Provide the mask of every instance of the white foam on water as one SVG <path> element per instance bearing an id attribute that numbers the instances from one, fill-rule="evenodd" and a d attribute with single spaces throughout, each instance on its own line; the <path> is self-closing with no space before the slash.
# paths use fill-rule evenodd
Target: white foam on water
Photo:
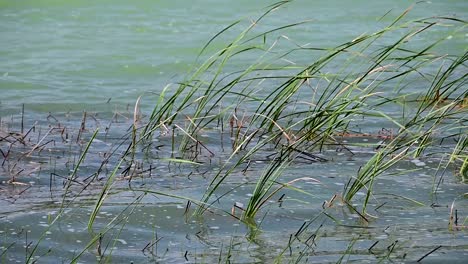
<path id="1" fill-rule="evenodd" d="M 124 245 L 127 245 L 127 242 L 123 239 L 113 239 L 118 242 L 119 242 Z"/>
<path id="2" fill-rule="evenodd" d="M 427 164 L 423 162 L 418 159 L 414 159 L 410 161 L 416 166 L 421 167 L 423 167 Z"/>

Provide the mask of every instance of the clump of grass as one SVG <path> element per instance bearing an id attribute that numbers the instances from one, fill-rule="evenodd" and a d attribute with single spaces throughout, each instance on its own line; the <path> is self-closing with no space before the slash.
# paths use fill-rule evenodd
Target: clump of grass
<path id="1" fill-rule="evenodd" d="M 145 126 L 138 110 L 139 98 L 134 108 L 133 121 L 124 141 L 130 144 L 113 171 L 108 176 L 96 201 L 88 223 L 92 238 L 85 251 L 96 244 L 100 238 L 115 226 L 112 222 L 96 234 L 93 223 L 111 191 L 122 165 L 126 164 L 124 171 L 129 181 L 138 174 L 139 151 L 147 149 L 159 129 L 170 135 L 171 156 L 159 160 L 173 163 L 200 166 L 200 153 L 205 152 L 210 160 L 219 154 L 211 150 L 199 135 L 207 129 L 217 128 L 222 135 L 225 126 L 231 126 L 232 151 L 226 160 L 222 160 L 210 180 L 202 197 L 197 199 L 155 190 L 129 188 L 134 192 L 169 197 L 197 205 L 196 214 L 202 214 L 208 210 L 223 210 L 213 205 L 223 198 L 218 192 L 229 177 L 240 175 L 257 155 L 271 155 L 269 162 L 259 174 L 242 214 L 238 219 L 250 225 L 255 225 L 254 219 L 270 200 L 284 188 L 300 192 L 307 192 L 293 186 L 298 181 L 317 181 L 311 177 L 301 177 L 285 182 L 281 178 L 289 167 L 302 157 L 307 157 L 310 162 L 328 162 L 327 157 L 318 154 L 324 149 L 338 146 L 348 148 L 340 139 L 357 132 L 352 129 L 366 119 L 376 119 L 395 128 L 395 133 L 375 146 L 375 154 L 366 162 L 349 182 L 342 195 L 337 195 L 348 207 L 362 189 L 366 192 L 361 213 L 354 209 L 364 219 L 373 191 L 373 186 L 377 179 L 402 160 L 424 156 L 441 136 L 458 141 L 454 150 L 445 150 L 451 157 L 451 161 L 460 164 L 460 175 L 466 180 L 467 163 L 466 150 L 466 69 L 467 54 L 457 55 L 436 54 L 432 50 L 442 43 L 442 38 L 419 49 L 409 48 L 415 38 L 436 28 L 442 23 L 465 26 L 466 22 L 447 18 L 404 20 L 409 10 L 404 12 L 382 30 L 361 36 L 333 47 L 317 47 L 297 45 L 288 50 L 275 50 L 276 46 L 285 41 L 290 44 L 289 38 L 281 36 L 291 27 L 306 25 L 306 21 L 263 30 L 257 29 L 262 20 L 288 1 L 284 1 L 271 6 L 257 19 L 222 48 L 209 56 L 205 54 L 218 39 L 232 33 L 242 21 L 236 21 L 214 36 L 201 51 L 199 58 L 207 59 L 171 92 L 172 86 L 164 87 Z M 306 65 L 281 63 L 296 53 L 309 53 L 313 59 Z M 411 99 L 405 90 L 417 77 L 428 87 Z M 385 112 L 389 105 L 403 107 L 402 115 Z M 236 68 L 237 59 L 244 61 L 246 57 L 254 58 L 243 69 Z M 88 144 L 70 178 L 74 177 L 88 149 Z"/>
<path id="2" fill-rule="evenodd" d="M 395 137 L 385 139 L 373 157 L 357 172 L 357 176 L 350 181 L 342 197 L 350 202 L 361 189 L 366 188 L 367 193 L 363 206 L 363 213 L 371 196 L 373 184 L 378 176 L 384 173 L 401 160 L 422 155 L 432 144 L 434 135 L 452 130 L 451 138 L 466 134 L 466 125 L 459 119 L 467 111 L 463 105 L 466 99 L 466 64 L 467 54 L 457 55 L 438 54 L 432 51 L 446 39 L 438 39 L 419 49 L 410 48 L 414 39 L 435 29 L 445 22 L 464 28 L 466 21 L 444 17 L 409 20 L 404 20 L 411 8 L 406 10 L 386 27 L 376 32 L 363 35 L 335 47 L 311 47 L 298 45 L 285 52 L 275 51 L 275 46 L 288 37 L 281 37 L 285 29 L 304 24 L 308 21 L 286 25 L 257 32 L 256 27 L 265 18 L 288 1 L 283 1 L 273 5 L 230 42 L 212 55 L 181 83 L 172 95 L 168 95 L 168 87 L 163 90 L 147 124 L 140 135 L 144 139 L 150 139 L 156 129 L 182 122 L 186 123 L 185 127 L 174 125 L 185 134 L 179 145 L 179 150 L 182 155 L 191 149 L 190 144 L 204 145 L 196 136 L 205 128 L 223 120 L 231 120 L 231 132 L 236 124 L 232 153 L 213 177 L 203 198 L 198 213 L 203 213 L 212 202 L 212 196 L 228 177 L 236 173 L 259 152 L 274 145 L 275 157 L 260 176 L 244 213 L 245 218 L 253 218 L 265 203 L 275 194 L 275 187 L 284 171 L 300 154 L 321 151 L 324 146 L 341 143 L 337 141 L 337 135 L 344 135 L 363 118 L 377 118 L 396 127 Z M 411 84 L 406 82 L 419 76 L 428 87 L 422 90 L 415 111 L 405 111 L 401 117 L 385 113 L 387 105 L 406 105 L 408 101 L 404 89 Z M 282 65 L 277 62 L 297 52 L 307 52 L 323 54 L 308 65 L 301 66 Z M 229 33 L 241 23 L 236 21 L 215 35 L 202 50 L 200 57 L 221 36 Z M 239 70 L 229 71 L 231 62 L 246 56 L 254 57 L 251 64 Z M 237 109 L 252 109 L 247 118 L 238 118 Z M 466 166 L 461 166 L 461 172 L 466 172 Z M 444 61 L 452 61 L 447 67 Z"/>
<path id="3" fill-rule="evenodd" d="M 373 33 L 360 35 L 356 38 L 332 47 L 318 47 L 297 44 L 285 35 L 288 28 L 308 25 L 306 21 L 265 29 L 257 27 L 263 20 L 289 1 L 283 1 L 272 5 L 262 14 L 219 50 L 207 55 L 213 44 L 242 26 L 242 21 L 236 21 L 219 32 L 202 49 L 198 59 L 207 58 L 171 91 L 172 86 L 164 87 L 149 118 L 144 126 L 139 107 L 140 97 L 135 105 L 132 124 L 122 141 L 104 161 L 93 179 L 97 179 L 102 168 L 123 144 L 128 143 L 128 147 L 104 183 L 101 191 L 97 196 L 88 223 L 91 240 L 73 261 L 77 261 L 91 247 L 96 246 L 100 259 L 110 261 L 101 250 L 101 238 L 122 223 L 119 232 L 124 228 L 127 215 L 123 212 L 102 229 L 96 232 L 95 221 L 118 177 L 127 178 L 131 192 L 140 193 L 135 200 L 135 206 L 147 194 L 187 201 L 186 215 L 191 204 L 197 205 L 196 214 L 202 214 L 208 210 L 219 210 L 248 224 L 255 230 L 255 216 L 284 188 L 307 194 L 306 191 L 294 186 L 297 181 L 318 181 L 311 177 L 298 177 L 286 182 L 281 177 L 301 158 L 306 157 L 309 162 L 329 162 L 321 153 L 324 149 L 339 146 L 352 152 L 340 139 L 360 134 L 352 129 L 360 126 L 362 120 L 375 119 L 396 131 L 374 146 L 374 153 L 349 181 L 342 195 L 336 193 L 320 214 L 330 218 L 326 211 L 337 197 L 367 221 L 366 212 L 372 197 L 374 183 L 401 161 L 436 154 L 448 159 L 444 170 L 454 163 L 462 181 L 467 181 L 468 161 L 466 150 L 468 145 L 466 71 L 467 54 L 439 54 L 434 51 L 446 38 L 440 38 L 417 49 L 412 45 L 416 38 L 437 29 L 442 24 L 460 28 L 466 28 L 466 21 L 446 17 L 406 20 L 409 9 L 405 11 L 386 27 Z M 222 136 L 227 125 L 231 128 L 232 150 L 227 159 L 221 160 L 200 200 L 168 192 L 131 187 L 131 180 L 141 173 L 139 150 L 148 151 L 152 139 L 156 137 L 159 129 L 170 135 L 171 157 L 160 157 L 158 161 L 200 167 L 201 152 L 210 163 L 218 154 L 199 136 L 207 129 L 217 128 Z M 214 205 L 226 195 L 217 195 L 228 178 L 241 175 L 257 156 L 267 156 L 268 163 L 257 177 L 245 207 L 239 202 L 243 216 L 238 216 Z M 74 200 L 67 202 L 66 198 L 91 145 L 97 135 L 97 129 L 83 150 L 66 183 L 59 215 L 50 224 L 54 224 L 63 212 Z M 320 228 L 306 239 L 304 250 L 299 254 L 298 262 L 314 244 Z M 299 54 L 310 54 L 311 60 L 304 64 L 289 63 L 289 58 Z M 361 213 L 351 205 L 357 193 L 365 191 Z M 433 154 L 433 147 L 443 141 L 454 140 L 454 144 Z M 288 244 L 289 251 L 292 244 L 313 221 L 302 226 Z M 87 117 L 85 112 L 76 142 L 81 141 Z M 398 114 L 386 112 L 389 106 L 400 106 L 403 110 Z M 450 214 L 450 227 L 457 225 L 456 211 Z M 32 261 L 41 237 L 29 256 L 28 261 Z M 422 88 L 415 92 L 410 88 L 416 81 Z M 293 46 L 286 50 L 275 48 L 284 43 Z M 248 64 L 238 69 L 237 62 L 245 62 L 247 57 Z M 352 254 L 353 241 L 344 254 Z M 11 135 L 0 136 L 0 141 L 7 140 Z M 9 155 L 2 153 L 4 164 Z M 280 261 L 287 249 L 278 256 Z M 22 142 L 15 138 L 13 144 Z M 41 146 L 39 141 L 33 150 Z"/>

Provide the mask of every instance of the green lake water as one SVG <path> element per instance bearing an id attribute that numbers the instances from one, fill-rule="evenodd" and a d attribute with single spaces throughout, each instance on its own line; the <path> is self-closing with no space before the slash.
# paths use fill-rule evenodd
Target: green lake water
<path id="1" fill-rule="evenodd" d="M 6 114 L 8 110 L 17 109 L 23 102 L 31 113 L 38 113 L 92 110 L 107 110 L 103 106 L 110 98 L 113 105 L 135 104 L 136 98 L 146 92 L 159 92 L 166 84 L 180 81 L 195 61 L 197 53 L 213 35 L 237 19 L 256 17 L 261 9 L 274 1 L 214 1 L 200 0 L 188 2 L 180 0 L 170 1 L 151 1 L 147 0 L 129 1 L 2 1 L 0 3 L 0 93 L 1 113 Z M 298 0 L 266 19 L 263 25 L 272 27 L 305 20 L 313 20 L 309 24 L 282 33 L 299 43 L 310 43 L 314 46 L 332 47 L 354 38 L 364 33 L 370 33 L 384 26 L 412 4 L 407 1 L 312 1 Z M 467 2 L 451 0 L 418 4 L 410 14 L 411 18 L 451 15 L 464 19 L 468 11 Z M 452 38 L 445 48 L 450 52 L 450 48 L 458 49 L 467 45 L 467 38 L 462 32 Z M 378 21 L 386 12 L 390 12 L 383 21 Z M 147 106 L 151 106 L 151 100 L 143 100 Z"/>
<path id="2" fill-rule="evenodd" d="M 182 81 L 197 62 L 197 54 L 212 36 L 236 20 L 245 19 L 239 25 L 246 26 L 274 1 L 178 0 L 92 1 L 24 0 L 12 1 L 0 0 L 0 129 L 18 131 L 21 125 L 21 112 L 24 104 L 26 130 L 38 121 L 30 136 L 36 142 L 46 135 L 54 142 L 60 142 L 68 132 L 71 138 L 85 138 L 78 144 L 57 144 L 36 156 L 21 156 L 31 150 L 26 147 L 12 150 L 11 157 L 21 157 L 21 171 L 12 163 L 0 169 L 0 263 L 24 263 L 35 244 L 39 242 L 34 257 L 41 263 L 67 263 L 81 253 L 78 263 L 94 263 L 110 255 L 109 263 L 210 263 L 231 261 L 235 263 L 269 263 L 283 253 L 279 262 L 335 263 L 345 254 L 345 261 L 359 263 L 391 262 L 412 263 L 434 249 L 439 248 L 424 260 L 428 263 L 464 263 L 468 257 L 468 234 L 466 229 L 448 231 L 450 207 L 455 200 L 461 223 L 468 214 L 467 187 L 453 174 L 454 168 L 441 177 L 438 156 L 403 161 L 379 179 L 375 186 L 375 202 L 371 209 L 376 218 L 366 225 L 361 225 L 359 215 L 338 206 L 327 212 L 332 218 L 321 215 L 323 202 L 343 190 L 345 184 L 374 153 L 373 144 L 379 141 L 371 137 L 356 139 L 352 157 L 332 147 L 324 149 L 320 155 L 330 161 L 323 163 L 294 163 L 280 180 L 286 182 L 299 178 L 315 178 L 321 183 L 310 180 L 300 181 L 295 186 L 309 193 L 283 190 L 284 202 L 275 196 L 255 220 L 258 229 L 243 224 L 229 215 L 234 203 L 245 203 L 271 152 L 259 153 L 245 171 L 236 173 L 219 189 L 224 198 L 213 206 L 220 211 L 207 213 L 201 218 L 188 218 L 194 206 L 186 213 L 186 201 L 148 193 L 144 195 L 136 190 L 144 188 L 200 200 L 212 175 L 231 154 L 229 133 L 212 128 L 199 135 L 207 147 L 220 155 L 194 168 L 186 164 L 168 164 L 160 158 L 170 158 L 171 148 L 170 135 L 162 134 L 156 141 L 157 148 L 137 157 L 152 169 L 142 172 L 143 177 L 133 180 L 131 189 L 123 176 L 114 184 L 112 192 L 96 219 L 93 230 L 111 230 L 103 235 L 100 243 L 90 241 L 97 236 L 86 229 L 95 201 L 103 186 L 103 181 L 94 183 L 83 192 L 80 183 L 70 188 L 71 195 L 62 201 L 65 175 L 70 175 L 95 127 L 100 130 L 79 173 L 83 179 L 99 170 L 109 151 L 121 154 L 129 144 L 122 138 L 131 124 L 134 105 L 140 95 L 142 113 L 148 115 L 166 85 Z M 333 47 L 384 27 L 411 5 L 412 1 L 381 1 L 295 0 L 266 18 L 258 27 L 266 29 L 306 20 L 311 22 L 280 32 L 292 42 L 317 47 Z M 461 0 L 434 0 L 416 3 L 409 14 L 410 18 L 445 16 L 467 19 L 468 2 Z M 436 48 L 439 53 L 461 55 L 468 46 L 467 29 L 450 33 L 446 42 Z M 442 28 L 432 34 L 416 38 L 415 45 L 421 45 L 447 35 L 451 28 Z M 315 58 L 296 54 L 287 59 L 298 65 L 308 64 Z M 77 135 L 84 111 L 90 112 L 85 135 Z M 63 202 L 76 197 L 57 222 L 51 225 Z M 7 185 L 7 181 L 16 173 L 27 175 L 17 179 L 31 187 Z M 249 64 L 252 58 L 244 57 L 229 66 L 234 70 Z M 388 124 L 376 123 L 371 120 L 362 125 L 375 132 Z M 109 175 L 118 160 L 111 159 L 101 175 Z M 445 142 L 433 150 L 436 154 L 454 142 Z M 70 130 L 66 133 L 50 129 L 58 124 Z M 224 35 L 221 40 L 234 39 L 236 33 Z M 417 92 L 424 88 L 415 84 L 409 91 Z M 0 149 L 5 152 L 9 147 L 0 140 Z M 390 114 L 400 109 L 387 108 Z M 213 44 L 220 48 L 223 42 Z M 337 224 L 331 218 L 340 219 Z"/>

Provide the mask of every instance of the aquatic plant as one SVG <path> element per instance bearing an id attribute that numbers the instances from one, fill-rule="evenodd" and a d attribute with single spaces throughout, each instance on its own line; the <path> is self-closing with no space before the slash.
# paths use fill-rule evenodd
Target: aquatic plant
<path id="1" fill-rule="evenodd" d="M 418 38 L 445 23 L 451 23 L 456 29 L 448 33 L 456 32 L 467 25 L 465 21 L 448 17 L 436 17 L 411 20 L 404 20 L 411 8 L 406 10 L 386 27 L 371 34 L 365 34 L 335 47 L 314 47 L 293 43 L 294 47 L 284 50 L 274 50 L 285 40 L 290 44 L 290 39 L 282 34 L 286 29 L 307 25 L 307 21 L 266 29 L 256 30 L 263 19 L 289 1 L 282 1 L 271 6 L 245 29 L 226 45 L 209 56 L 205 54 L 218 39 L 232 32 L 242 21 L 237 21 L 226 27 L 209 40 L 200 53 L 198 58 L 209 57 L 182 82 L 171 96 L 167 87 L 162 92 L 141 134 L 141 140 L 151 139 L 158 128 L 172 126 L 183 133 L 179 146 L 179 154 L 185 157 L 200 145 L 209 153 L 208 158 L 216 155 L 199 140 L 197 135 L 206 128 L 214 125 L 223 128 L 225 120 L 229 120 L 233 142 L 232 153 L 212 178 L 197 213 L 201 214 L 213 202 L 212 197 L 225 180 L 251 161 L 253 157 L 268 148 L 274 148 L 271 161 L 258 179 L 244 213 L 246 219 L 254 217 L 265 203 L 276 193 L 274 186 L 283 186 L 278 180 L 287 168 L 299 156 L 307 156 L 315 162 L 322 162 L 327 160 L 314 154 L 331 145 L 347 147 L 339 139 L 355 133 L 350 128 L 357 125 L 360 119 L 377 118 L 395 128 L 395 134 L 384 138 L 376 148 L 376 152 L 349 182 L 341 198 L 350 202 L 364 187 L 367 191 L 362 210 L 364 212 L 371 196 L 373 183 L 378 176 L 385 173 L 401 160 L 418 157 L 433 144 L 433 136 L 450 131 L 454 131 L 446 137 L 457 138 L 466 134 L 466 125 L 461 117 L 466 113 L 466 53 L 459 55 L 437 54 L 434 50 L 448 38 L 444 36 L 429 43 L 424 43 L 422 48 L 412 43 Z M 278 63 L 299 52 L 311 52 L 312 63 L 303 66 Z M 429 86 L 416 96 L 404 91 L 416 78 Z M 399 117 L 384 111 L 388 105 L 402 105 L 405 109 L 407 104 L 415 105 L 415 111 L 404 110 Z M 240 70 L 235 66 L 238 60 L 249 63 Z M 238 109 L 245 109 L 243 116 L 239 116 Z M 466 171 L 465 166 L 461 166 L 461 172 Z"/>
<path id="2" fill-rule="evenodd" d="M 358 218 L 359 227 L 367 228 L 371 221 L 370 205 L 376 200 L 374 186 L 381 176 L 405 175 L 413 170 L 407 168 L 395 174 L 392 169 L 408 161 L 418 161 L 432 156 L 440 160 L 432 191 L 435 195 L 445 172 L 451 170 L 464 182 L 468 179 L 467 127 L 466 50 L 452 54 L 440 53 L 437 48 L 450 38 L 446 37 L 465 28 L 466 21 L 449 17 L 436 17 L 407 20 L 408 9 L 382 29 L 372 33 L 367 33 L 335 46 L 323 47 L 297 43 L 287 35 L 289 29 L 307 27 L 310 20 L 271 28 L 261 23 L 289 1 L 282 1 L 268 7 L 266 11 L 244 28 L 244 19 L 234 22 L 215 35 L 202 49 L 196 60 L 200 62 L 181 83 L 166 86 L 157 97 L 151 114 L 145 120 L 138 106 L 145 96 L 139 97 L 129 118 L 130 126 L 104 156 L 98 170 L 80 181 L 78 175 L 92 146 L 99 136 L 97 128 L 81 146 L 77 161 L 63 178 L 64 183 L 59 212 L 47 229 L 54 225 L 92 183 L 98 186 L 92 198 L 87 226 L 90 237 L 84 248 L 73 256 L 72 262 L 76 262 L 94 246 L 98 261 L 110 263 L 115 244 L 127 222 L 143 199 L 151 196 L 164 197 L 185 205 L 184 215 L 186 222 L 191 213 L 199 216 L 214 212 L 246 224 L 249 230 L 246 240 L 253 241 L 260 229 L 258 216 L 284 197 L 283 191 L 304 195 L 321 210 L 313 219 L 307 221 L 294 233 L 275 259 L 278 263 L 287 258 L 299 263 L 313 249 L 320 236 L 323 224 L 312 230 L 312 224 L 320 217 L 341 226 L 345 220 L 336 218 L 331 212 L 342 205 Z M 298 184 L 305 182 L 314 182 L 326 188 L 312 173 L 306 176 L 289 175 L 289 168 L 305 163 L 311 168 L 318 163 L 334 162 L 329 150 L 342 151 L 353 158 L 355 146 L 367 149 L 360 167 L 349 179 L 342 176 L 339 181 L 348 182 L 341 193 L 331 193 L 328 201 L 316 199 L 313 192 Z M 205 191 L 199 198 L 161 190 L 158 185 L 135 187 L 134 181 L 151 177 L 154 164 L 195 170 L 201 167 L 211 172 L 199 175 L 208 177 Z M 134 200 L 107 224 L 97 225 L 98 216 L 110 196 L 131 193 Z M 238 187 L 249 187 L 249 197 L 235 202 L 230 212 L 224 199 Z M 219 146 L 224 144 L 224 136 L 229 137 L 231 149 L 211 148 L 214 139 L 201 136 L 207 131 L 220 134 Z M 466 219 L 460 226 L 454 204 L 450 210 L 449 229 L 465 228 Z M 400 245 L 395 241 L 375 258 L 385 262 Z M 33 262 L 45 234 L 35 244 L 26 250 L 26 262 Z M 219 260 L 229 261 L 236 246 L 232 237 L 226 251 L 219 250 Z M 425 41 L 425 35 L 448 25 L 452 28 L 431 41 Z M 87 135 L 85 112 L 75 143 L 80 144 Z M 342 262 L 348 255 L 352 255 L 358 238 L 353 237 L 338 262 Z M 0 139 L 11 139 L 10 147 L 25 138 L 23 128 L 19 137 L 9 134 Z M 144 255 L 161 239 L 156 236 L 142 250 Z M 239 183 L 239 179 L 255 166 L 254 177 Z M 43 145 L 48 132 L 28 152 L 33 153 Z M 420 206 L 425 204 L 400 195 L 393 195 Z M 352 143 L 355 138 L 371 139 L 371 143 Z M 9 163 L 9 151 L 3 154 L 3 163 Z M 113 167 L 108 173 L 103 168 L 109 163 Z M 384 128 L 375 128 L 372 123 L 384 124 Z M 75 185 L 81 185 L 75 194 Z M 299 248 L 294 255 L 293 247 Z M 183 257 L 187 260 L 188 250 Z"/>

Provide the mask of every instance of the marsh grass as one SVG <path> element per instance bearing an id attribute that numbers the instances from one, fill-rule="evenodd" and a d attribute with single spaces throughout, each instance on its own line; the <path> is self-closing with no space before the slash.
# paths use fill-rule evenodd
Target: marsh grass
<path id="1" fill-rule="evenodd" d="M 345 141 L 354 137 L 376 138 L 379 142 L 366 147 L 373 152 L 348 181 L 342 193 L 331 193 L 331 201 L 312 201 L 324 205 L 318 215 L 303 224 L 275 260 L 280 263 L 289 251 L 292 258 L 292 244 L 297 243 L 304 249 L 296 255 L 298 263 L 314 247 L 319 238 L 322 225 L 315 230 L 310 230 L 320 217 L 340 225 L 342 223 L 328 211 L 342 205 L 368 224 L 370 220 L 369 205 L 375 200 L 374 185 L 382 175 L 397 175 L 391 171 L 400 162 L 432 156 L 440 157 L 440 181 L 434 177 L 434 194 L 445 173 L 453 167 L 463 183 L 468 179 L 467 71 L 466 61 L 468 57 L 466 50 L 453 54 L 438 54 L 436 50 L 450 34 L 466 28 L 466 22 L 455 18 L 435 17 L 410 20 L 406 17 L 412 8 L 407 9 L 381 30 L 360 35 L 353 39 L 332 47 L 322 47 L 296 43 L 288 34 L 287 29 L 307 26 L 310 20 L 271 28 L 259 26 L 267 16 L 271 16 L 290 1 L 282 1 L 270 6 L 244 29 L 242 20 L 232 23 L 211 38 L 202 49 L 197 59 L 200 63 L 179 83 L 166 86 L 156 98 L 152 111 L 146 119 L 142 114 L 139 105 L 144 96 L 139 97 L 129 118 L 131 124 L 122 137 L 110 149 L 95 174 L 78 181 L 78 174 L 93 143 L 99 137 L 97 128 L 91 136 L 86 130 L 88 115 L 84 113 L 76 142 L 81 144 L 84 138 L 89 136 L 78 157 L 73 157 L 73 167 L 66 179 L 59 214 L 49 223 L 51 227 L 92 182 L 101 188 L 95 197 L 87 226 L 91 239 L 84 249 L 75 256 L 72 262 L 78 262 L 83 254 L 95 247 L 100 262 L 111 262 L 112 249 L 102 251 L 102 240 L 104 236 L 118 238 L 128 218 L 146 195 L 162 196 L 186 203 L 185 218 L 191 213 L 199 217 L 208 211 L 224 214 L 245 223 L 254 234 L 259 228 L 256 218 L 283 189 L 313 197 L 311 191 L 298 187 L 300 182 L 315 182 L 321 184 L 313 175 L 285 180 L 281 177 L 289 173 L 288 169 L 304 160 L 312 167 L 317 163 L 333 162 L 323 150 L 340 149 L 353 156 L 353 144 Z M 192 168 L 204 167 L 210 171 L 205 191 L 199 198 L 143 187 L 134 187 L 131 182 L 152 172 L 152 161 L 145 163 L 151 156 L 157 140 L 162 139 L 171 148 L 155 158 L 159 164 Z M 240 178 L 259 157 L 268 163 L 259 169 L 258 174 L 253 181 L 235 185 L 251 187 L 251 194 L 247 201 L 235 201 L 241 215 L 227 209 L 223 201 L 230 191 L 221 191 L 230 178 Z M 95 225 L 98 214 L 110 196 L 122 192 L 113 190 L 118 178 L 128 181 L 128 190 L 135 194 L 135 201 L 101 229 Z M 10 161 L 11 146 L 21 144 L 25 136 L 23 121 L 20 136 L 13 134 L 1 134 L 0 140 L 10 146 L 3 154 L 2 166 Z M 224 147 L 214 149 L 201 134 L 207 131 L 220 133 L 219 145 L 223 145 L 224 136 L 229 137 L 232 149 L 225 154 Z M 418 38 L 447 25 L 451 27 L 447 34 L 429 43 L 418 42 Z M 30 147 L 30 153 L 35 153 L 42 148 L 51 129 Z M 25 262 L 34 262 L 33 256 L 44 235 L 29 253 Z M 340 261 L 351 253 L 356 240 L 352 240 Z M 291 59 L 298 54 L 309 59 L 296 63 Z M 389 258 L 397 242 L 387 250 L 383 259 Z M 80 184 L 78 195 L 72 196 L 70 189 Z M 372 123 L 385 124 L 386 128 L 372 128 Z M 420 206 L 419 202 L 403 196 L 398 196 Z M 233 247 L 232 240 L 227 252 L 226 262 Z M 220 50 L 215 50 L 225 39 L 229 39 Z M 365 194 L 361 200 L 356 197 L 361 191 Z M 110 162 L 112 170 L 104 172 Z M 451 220 L 451 227 L 456 226 L 455 220 Z"/>
<path id="2" fill-rule="evenodd" d="M 376 119 L 396 129 L 394 135 L 384 138 L 376 148 L 374 156 L 369 159 L 349 182 L 341 196 L 348 204 L 360 190 L 365 189 L 366 193 L 362 208 L 364 214 L 372 196 L 373 184 L 379 176 L 385 173 L 400 161 L 427 155 L 438 137 L 460 141 L 466 134 L 466 51 L 455 55 L 438 54 L 433 51 L 447 39 L 446 35 L 415 50 L 415 39 L 448 24 L 455 29 L 447 34 L 464 29 L 466 21 L 447 17 L 438 17 L 409 20 L 405 19 L 412 7 L 407 9 L 386 27 L 374 33 L 361 35 L 354 39 L 334 47 L 315 47 L 295 43 L 286 35 L 286 29 L 307 25 L 307 21 L 266 29 L 256 29 L 266 16 L 272 16 L 277 9 L 289 1 L 283 1 L 271 6 L 261 15 L 222 48 L 210 55 L 204 54 L 217 39 L 231 34 L 242 23 L 236 21 L 219 32 L 202 48 L 198 58 L 207 58 L 169 95 L 169 86 L 164 89 L 140 135 L 141 141 L 151 141 L 156 130 L 172 126 L 183 133 L 182 141 L 178 142 L 178 152 L 182 159 L 196 161 L 200 156 L 187 155 L 200 147 L 210 154 L 205 157 L 209 159 L 217 155 L 208 149 L 198 138 L 199 133 L 210 127 L 224 128 L 223 120 L 229 120 L 232 140 L 232 153 L 214 174 L 201 201 L 197 214 L 201 214 L 218 199 L 211 199 L 226 179 L 236 174 L 260 152 L 272 148 L 274 157 L 259 177 L 244 212 L 244 219 L 253 218 L 267 201 L 274 197 L 281 176 L 301 155 L 310 157 L 316 162 L 325 162 L 326 158 L 316 156 L 323 148 L 332 145 L 346 147 L 340 140 L 346 135 L 359 134 L 349 129 L 358 125 L 360 119 Z M 313 52 L 311 64 L 305 65 L 279 63 L 298 52 Z M 417 79 L 428 87 L 417 94 L 415 101 L 411 102 L 406 98 L 414 93 L 405 90 Z M 459 175 L 466 175 L 466 156 L 453 153 L 451 161 L 462 161 Z M 239 70 L 234 66 L 239 58 L 251 57 L 251 64 Z M 404 109 L 400 116 L 385 111 L 389 105 L 401 105 Z M 294 45 L 288 51 L 274 49 L 283 42 Z M 406 104 L 414 104 L 416 108 L 407 109 Z"/>

